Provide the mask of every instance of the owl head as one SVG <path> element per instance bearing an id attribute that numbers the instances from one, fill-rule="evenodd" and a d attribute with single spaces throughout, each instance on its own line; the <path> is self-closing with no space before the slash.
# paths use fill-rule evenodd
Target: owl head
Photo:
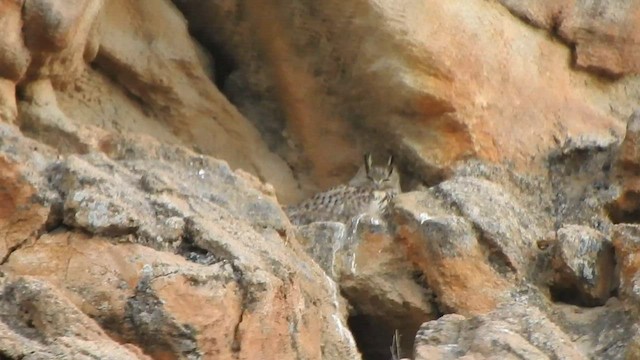
<path id="1" fill-rule="evenodd" d="M 349 181 L 349 185 L 358 187 L 363 186 L 371 187 L 375 190 L 379 190 L 400 192 L 400 178 L 393 164 L 394 159 L 392 155 L 389 156 L 385 165 L 381 166 L 377 165 L 373 165 L 372 157 L 370 153 L 364 154 L 364 163 L 353 178 Z"/>

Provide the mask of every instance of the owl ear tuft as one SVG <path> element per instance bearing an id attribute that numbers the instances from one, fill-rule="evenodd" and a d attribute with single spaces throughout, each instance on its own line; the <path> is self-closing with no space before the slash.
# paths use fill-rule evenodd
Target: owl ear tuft
<path id="1" fill-rule="evenodd" d="M 372 166 L 372 158 L 371 153 L 366 153 L 364 156 L 364 163 L 367 176 L 369 177 Z"/>
<path id="2" fill-rule="evenodd" d="M 393 163 L 394 163 L 394 159 L 393 155 L 390 155 L 388 159 L 387 166 L 387 172 L 388 176 L 391 176 L 394 170 Z"/>

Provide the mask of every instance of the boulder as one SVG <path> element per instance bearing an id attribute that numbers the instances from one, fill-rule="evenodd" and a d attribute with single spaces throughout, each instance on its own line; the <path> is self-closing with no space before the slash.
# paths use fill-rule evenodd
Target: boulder
<path id="1" fill-rule="evenodd" d="M 399 344 L 400 349 L 410 349 L 413 341 L 412 336 L 423 322 L 436 318 L 439 310 L 433 304 L 433 294 L 421 277 L 420 272 L 407 258 L 402 248 L 395 240 L 384 220 L 376 217 L 360 216 L 348 224 L 325 222 L 317 222 L 297 228 L 296 232 L 306 250 L 338 284 L 342 293 L 352 309 L 350 313 L 349 325 L 365 358 L 382 358 L 388 355 L 389 341 L 396 330 L 403 335 Z"/>
<path id="2" fill-rule="evenodd" d="M 630 74 L 637 74 L 640 70 L 640 63 L 637 59 L 638 51 L 635 46 L 640 36 L 636 31 L 629 31 L 627 25 L 638 21 L 638 13 L 639 5 L 634 2 L 621 3 L 617 2 L 582 2 L 566 1 L 544 2 L 508 0 L 499 1 L 517 16 L 529 23 L 547 30 L 568 44 L 572 45 L 574 53 L 574 64 L 577 68 L 597 74 L 615 78 Z"/>
<path id="3" fill-rule="evenodd" d="M 621 298 L 627 300 L 634 311 L 638 311 L 636 304 L 640 301 L 640 261 L 637 255 L 640 250 L 640 226 L 635 224 L 619 224 L 614 227 L 612 242 L 615 252 L 615 257 L 617 265 L 617 276 L 619 280 L 619 293 Z"/>
<path id="4" fill-rule="evenodd" d="M 433 291 L 440 311 L 447 313 L 452 312 L 463 314 L 476 314 L 491 311 L 500 303 L 512 285 L 494 269 L 483 252 L 483 247 L 479 244 L 477 235 L 469 221 L 461 217 L 453 215 L 441 215 L 445 210 L 431 211 L 437 202 L 432 202 L 433 197 L 430 193 L 414 192 L 399 195 L 393 211 L 396 224 L 396 234 L 400 246 L 410 261 L 415 264 L 422 273 L 427 284 Z"/>
<path id="5" fill-rule="evenodd" d="M 555 272 L 552 288 L 552 292 L 558 300 L 573 303 L 579 303 L 586 306 L 603 305 L 610 298 L 617 287 L 615 273 L 615 262 L 613 246 L 610 239 L 603 234 L 593 229 L 584 226 L 574 225 L 567 225 L 557 231 L 557 241 L 555 245 L 555 253 L 552 261 Z"/>
<path id="6" fill-rule="evenodd" d="M 14 165 L 6 180 L 38 194 L 11 192 L 16 207 L 43 212 L 42 216 L 19 222 L 25 226 L 24 234 L 8 224 L 20 237 L 9 245 L 1 269 L 12 276 L 30 276 L 44 282 L 110 334 L 126 343 L 131 343 L 153 357 L 201 358 L 222 357 L 254 358 L 258 354 L 271 354 L 272 358 L 356 359 L 360 356 L 347 324 L 345 303 L 336 286 L 300 248 L 284 215 L 272 197 L 264 195 L 246 175 L 238 176 L 224 162 L 198 155 L 182 148 L 134 137 L 122 139 L 109 158 L 101 152 L 66 156 L 60 160 L 20 154 L 25 163 Z M 3 145 L 6 153 L 31 141 L 14 133 Z M 47 226 L 47 211 L 60 213 L 56 221 Z M 61 325 L 52 324 L 56 331 L 63 331 Z M 68 324 L 80 325 L 70 316 Z M 28 173 L 37 168 L 44 170 L 40 173 Z M 73 351 L 80 351 L 78 346 L 70 345 Z"/>
<path id="7" fill-rule="evenodd" d="M 0 350 L 6 358 L 43 359 L 56 359 L 63 358 L 86 359 L 98 358 L 102 359 L 123 360 L 151 359 L 138 347 L 129 343 L 118 343 L 92 319 L 51 284 L 40 279 L 28 276 L 10 277 L 3 279 L 0 291 L 0 306 L 3 315 L 0 319 L 0 330 L 3 336 L 0 346 Z"/>

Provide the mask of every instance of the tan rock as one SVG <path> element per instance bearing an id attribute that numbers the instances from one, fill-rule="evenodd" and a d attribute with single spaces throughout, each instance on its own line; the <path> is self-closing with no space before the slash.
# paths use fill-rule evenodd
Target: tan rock
<path id="1" fill-rule="evenodd" d="M 434 292 L 441 311 L 465 314 L 481 314 L 493 310 L 505 297 L 512 285 L 487 263 L 471 226 L 465 219 L 455 216 L 438 214 L 438 210 L 432 211 L 433 205 L 428 205 L 432 199 L 427 193 L 407 193 L 399 196 L 394 212 L 397 225 L 396 231 L 399 243 L 409 260 L 423 272 L 427 283 Z"/>
<path id="2" fill-rule="evenodd" d="M 2 122 L 15 123 L 17 116 L 17 106 L 15 94 L 15 85 L 12 81 L 0 78 L 0 121 Z"/>
<path id="3" fill-rule="evenodd" d="M 587 359 L 588 357 L 582 354 L 567 335 L 542 313 L 536 309 L 529 309 L 525 311 L 518 305 L 513 305 L 485 315 L 469 318 L 456 314 L 446 315 L 437 320 L 424 324 L 416 336 L 415 351 L 415 360 L 450 359 L 516 359 L 520 358 L 531 359 L 546 359 L 551 358 L 574 359 Z"/>
<path id="4" fill-rule="evenodd" d="M 95 358 L 119 360 L 130 359 L 151 359 L 131 344 L 119 344 L 109 337 L 93 320 L 83 313 L 66 297 L 51 284 L 33 277 L 11 277 L 3 280 L 1 306 L 3 315 L 0 321 L 0 330 L 3 335 L 0 347 L 4 355 L 13 358 L 29 358 L 48 359 L 63 358 L 86 359 Z"/>
<path id="5" fill-rule="evenodd" d="M 640 250 L 640 226 L 633 224 L 620 224 L 615 226 L 612 239 L 615 251 L 619 274 L 618 275 L 620 283 L 619 288 L 620 295 L 622 299 L 626 299 L 635 311 L 638 311 L 636 305 L 640 299 L 639 286 L 638 282 L 640 279 L 638 275 L 640 271 L 640 260 L 637 255 Z"/>
<path id="6" fill-rule="evenodd" d="M 349 325 L 365 358 L 382 358 L 387 356 L 389 351 L 389 341 L 396 330 L 401 335 L 399 347 L 405 350 L 412 348 L 414 334 L 423 322 L 436 318 L 438 310 L 434 305 L 433 294 L 419 275 L 420 271 L 406 258 L 403 248 L 399 246 L 383 220 L 377 217 L 361 216 L 346 225 L 334 222 L 318 222 L 296 228 L 296 234 L 306 251 L 339 285 L 341 292 L 352 307 Z"/>
<path id="7" fill-rule="evenodd" d="M 440 192 L 444 198 L 456 208 L 460 209 L 461 214 L 471 222 L 481 232 L 480 237 L 499 259 L 495 262 L 520 274 L 527 273 L 534 251 L 534 240 L 542 236 L 543 228 L 540 221 L 534 212 L 525 210 L 518 199 L 506 189 L 488 180 L 462 176 L 440 183 L 436 191 Z"/>
<path id="8" fill-rule="evenodd" d="M 16 121 L 17 111 L 15 88 L 15 83 L 23 77 L 27 70 L 28 65 L 30 61 L 30 55 L 23 42 L 21 28 L 23 24 L 21 17 L 21 8 L 23 1 L 4 0 L 0 2 L 0 27 L 4 34 L 0 40 L 0 79 L 0 121 L 12 123 Z"/>
<path id="9" fill-rule="evenodd" d="M 568 297 L 573 300 L 588 306 L 595 305 L 603 305 L 612 296 L 612 292 L 617 286 L 615 279 L 615 263 L 613 247 L 610 239 L 603 234 L 593 229 L 584 226 L 572 225 L 567 225 L 557 231 L 557 241 L 554 245 L 555 254 L 552 263 L 556 271 L 554 282 L 556 297 L 560 300 L 564 300 Z"/>
<path id="10" fill-rule="evenodd" d="M 21 135 L 16 127 L 0 122 L 0 195 L 0 231 L 3 235 L 0 239 L 0 259 L 4 260 L 17 248 L 31 242 L 55 222 L 56 215 L 49 205 L 56 199 L 56 194 L 47 190 L 44 173 L 49 161 L 53 160 L 54 155 L 53 150 L 44 145 L 26 138 Z"/>
<path id="11" fill-rule="evenodd" d="M 635 5 L 501 0 L 319 2 L 167 1 L 0 1 L 0 106 L 0 272 L 2 353 L 14 357 L 63 358 L 122 358 L 357 359 L 361 356 L 386 358 L 394 327 L 402 332 L 401 356 L 406 356 L 417 324 L 445 313 L 459 312 L 425 324 L 416 344 L 417 358 L 633 358 L 637 318 L 635 225 L 617 225 L 614 241 L 619 271 L 607 282 L 612 265 L 606 239 L 615 222 L 636 222 L 639 189 L 635 120 L 628 122 L 626 140 L 615 161 L 626 118 L 639 99 L 639 79 L 622 76 L 637 72 Z M 361 221 L 352 227 L 312 225 L 306 239 L 294 231 L 280 207 L 306 193 L 345 180 L 359 164 L 364 149 L 397 154 L 406 189 L 421 188 L 396 198 L 389 220 Z M 557 289 L 575 289 L 564 301 L 598 306 L 593 308 L 549 303 Z M 611 163 L 621 180 L 622 197 L 611 181 Z M 554 271 L 560 275 L 549 292 L 546 274 Z M 621 303 L 610 297 L 619 279 Z M 530 24 L 558 33 L 563 43 Z M 557 240 L 545 244 L 545 234 L 557 232 Z"/>
<path id="12" fill-rule="evenodd" d="M 575 45 L 575 65 L 585 70 L 617 77 L 623 75 L 636 73 L 640 71 L 639 53 L 636 45 L 640 37 L 640 33 L 630 24 L 635 24 L 640 18 L 640 4 L 634 1 L 626 2 L 608 2 L 598 3 L 569 1 L 571 0 L 548 2 L 501 0 L 503 4 L 516 14 L 538 26 L 546 29 L 555 33 L 565 41 Z"/>
<path id="13" fill-rule="evenodd" d="M 185 21 L 169 1 L 155 4 L 124 0 L 108 1 L 102 12 L 100 33 L 101 49 L 96 61 L 104 74 L 115 79 L 126 91 L 135 95 L 142 103 L 143 110 L 152 114 L 152 124 L 145 126 L 130 124 L 116 113 L 110 120 L 115 128 L 133 128 L 138 132 L 147 132 L 148 127 L 157 127 L 158 120 L 168 125 L 168 132 L 162 133 L 162 137 L 174 143 L 181 143 L 195 148 L 202 152 L 226 159 L 233 168 L 241 168 L 274 185 L 281 200 L 288 201 L 296 197 L 296 187 L 290 170 L 282 160 L 270 152 L 255 129 L 219 91 L 205 72 L 211 65 L 201 57 L 197 44 L 191 39 Z M 102 89 L 95 89 L 99 80 L 92 76 L 88 79 L 89 97 L 98 102 Z M 92 117 L 103 117 L 103 113 L 94 113 Z M 77 106 L 78 101 L 74 100 L 69 106 Z M 117 104 L 107 107 L 113 112 Z"/>
<path id="14" fill-rule="evenodd" d="M 50 79 L 40 79 L 27 83 L 23 88 L 24 100 L 19 102 L 20 114 L 19 118 L 21 129 L 33 137 L 65 153 L 85 153 L 96 147 L 96 144 L 100 142 L 100 136 L 105 135 L 103 131 L 96 129 L 88 130 L 82 126 L 77 126 L 60 108 Z"/>
<path id="15" fill-rule="evenodd" d="M 65 294 L 84 313 L 95 319 L 115 336 L 140 347 L 153 356 L 164 354 L 185 357 L 189 354 L 199 354 L 205 358 L 230 358 L 236 356 L 242 359 L 254 358 L 255 354 L 263 354 L 267 359 L 292 358 L 295 351 L 303 352 L 310 358 L 321 359 L 320 342 L 324 337 L 315 336 L 334 324 L 316 319 L 317 311 L 305 308 L 312 305 L 305 300 L 310 294 L 301 288 L 295 275 L 287 285 L 268 273 L 259 270 L 250 276 L 233 263 L 221 262 L 209 267 L 190 263 L 178 256 L 153 250 L 136 244 L 111 244 L 108 240 L 76 234 L 61 233 L 41 237 L 37 244 L 14 252 L 5 267 L 5 271 L 41 278 L 62 289 Z M 290 321 L 296 326 L 296 333 L 290 333 Z M 326 349 L 326 356 L 335 356 L 330 349 Z"/>
<path id="16" fill-rule="evenodd" d="M 49 208 L 33 202 L 33 198 L 36 194 L 36 189 L 21 177 L 21 165 L 16 163 L 4 156 L 0 155 L 0 197 L 0 231 L 3 235 L 0 241 L 0 259 L 5 259 L 13 250 L 31 240 L 42 231 L 43 231 L 49 215 Z"/>
<path id="17" fill-rule="evenodd" d="M 640 336 L 639 329 L 636 325 L 633 330 L 634 330 L 634 334 L 627 347 L 625 351 L 624 358 L 626 360 L 630 360 L 635 359 L 640 357 Z"/>
<path id="18" fill-rule="evenodd" d="M 26 72 L 29 63 L 31 59 L 29 52 L 24 43 L 21 29 L 24 24 L 22 17 L 22 11 L 25 1 L 4 0 L 0 2 L 0 27 L 3 31 L 4 35 L 0 41 L 0 73 L 0 79 L 16 82 L 20 80 Z M 2 94 L 1 99 L 6 94 Z"/>
<path id="19" fill-rule="evenodd" d="M 92 30 L 103 5 L 103 1 L 75 0 L 61 3 L 56 1 L 44 0 L 25 1 L 22 14 L 23 19 L 22 37 L 32 57 L 27 74 L 27 81 L 44 78 L 48 79 L 58 86 L 67 85 L 84 71 L 86 66 L 85 57 L 87 46 L 95 46 L 95 39 L 89 39 L 97 34 Z"/>
<path id="20" fill-rule="evenodd" d="M 639 196 L 640 192 L 640 178 L 638 175 L 640 168 L 640 163 L 638 160 L 640 156 L 640 111 L 636 110 L 630 117 L 627 124 L 627 130 L 616 157 L 614 165 L 614 169 L 615 175 L 620 187 L 620 192 L 614 202 L 608 205 L 608 210 L 611 217 L 615 222 L 635 222 L 638 218 L 638 211 L 640 208 Z"/>
<path id="21" fill-rule="evenodd" d="M 21 236 L 30 242 L 15 244 L 4 257 L 2 271 L 13 276 L 33 276 L 60 292 L 86 316 L 90 316 L 113 337 L 141 348 L 152 357 L 188 358 L 192 356 L 251 359 L 260 354 L 262 358 L 356 359 L 360 357 L 346 320 L 346 306 L 335 285 L 301 250 L 294 239 L 286 239 L 288 223 L 276 202 L 256 188 L 253 180 L 237 174 L 224 162 L 196 154 L 186 149 L 132 136 L 110 144 L 113 158 L 94 152 L 57 159 L 45 156 L 50 148 L 43 146 L 42 155 L 28 150 L 36 142 L 25 138 L 9 125 L 1 125 L 0 153 L 7 158 L 18 157 L 22 167 L 7 168 L 6 185 L 24 177 L 27 200 L 26 208 L 33 212 L 43 207 L 49 216 L 28 218 L 45 231 L 31 234 L 30 222 L 21 221 L 27 228 Z M 65 327 L 81 327 L 82 323 L 71 317 L 53 325 L 51 331 L 64 332 Z M 11 201 L 25 203 L 19 189 L 11 189 Z M 7 226 L 7 233 L 23 231 L 18 225 Z M 74 352 L 84 347 L 74 343 L 68 345 Z"/>
<path id="22" fill-rule="evenodd" d="M 274 0 L 268 6 L 250 7 L 245 15 L 243 2 L 183 2 L 178 4 L 204 42 L 233 58 L 235 67 L 225 83 L 225 91 L 251 119 L 264 129 L 265 136 L 298 171 L 309 176 L 300 178 L 323 188 L 345 180 L 364 149 L 391 150 L 401 156 L 416 175 L 429 182 L 435 182 L 448 175 L 459 160 L 475 157 L 499 163 L 508 162 L 524 172 L 541 172 L 545 156 L 561 142 L 586 135 L 605 136 L 623 133 L 623 121 L 611 113 L 611 106 L 624 115 L 632 102 L 619 84 L 595 85 L 588 74 L 576 73 L 567 62 L 571 55 L 566 46 L 529 27 L 498 4 L 484 1 L 370 1 L 354 4 L 334 0 L 317 7 L 313 1 L 294 5 Z M 297 145 L 294 151 L 282 146 L 288 139 Z M 273 120 L 267 125 L 260 125 L 265 117 Z"/>
<path id="23" fill-rule="evenodd" d="M 152 134 L 174 143 L 188 144 L 202 152 L 226 158 L 234 168 L 243 168 L 260 178 L 275 184 L 279 198 L 289 201 L 298 197 L 292 175 L 286 164 L 267 149 L 257 132 L 217 90 L 208 77 L 209 60 L 190 38 L 183 19 L 169 3 L 164 2 L 152 7 L 128 1 L 107 2 L 104 8 L 102 1 L 76 1 L 63 4 L 42 0 L 26 2 L 21 16 L 20 7 L 13 14 L 8 7 L 0 23 L 17 30 L 3 40 L 12 51 L 1 52 L 7 63 L 1 66 L 10 82 L 5 84 L 0 78 L 0 118 L 13 123 L 19 112 L 21 126 L 33 136 L 64 151 L 83 152 L 100 148 L 102 134 L 98 129 L 85 126 L 89 124 L 117 132 L 133 131 Z M 20 92 L 25 94 L 17 110 L 14 85 L 17 80 L 21 81 Z M 95 57 L 101 69 L 97 72 L 87 66 Z M 156 125 L 158 119 L 171 126 L 165 129 Z M 105 76 L 118 80 L 121 85 L 117 86 Z M 134 94 L 138 100 L 128 99 L 126 93 Z M 154 44 L 147 43 L 150 36 L 157 40 Z M 167 29 L 162 36 L 157 35 L 160 29 Z M 250 150 L 243 144 L 255 144 Z M 138 61 L 145 55 L 148 61 Z M 169 63 L 168 58 L 177 60 Z"/>

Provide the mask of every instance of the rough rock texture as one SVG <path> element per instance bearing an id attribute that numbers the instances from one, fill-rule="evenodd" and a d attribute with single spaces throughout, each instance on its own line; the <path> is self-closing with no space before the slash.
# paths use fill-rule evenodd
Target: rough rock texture
<path id="1" fill-rule="evenodd" d="M 429 204 L 433 198 L 427 193 L 408 193 L 399 196 L 396 212 L 399 239 L 409 258 L 424 274 L 425 280 L 436 296 L 440 308 L 446 312 L 456 312 L 466 314 L 482 313 L 491 310 L 500 302 L 511 285 L 488 262 L 471 224 L 464 218 L 453 215 L 440 215 L 437 211 L 430 211 Z"/>
<path id="2" fill-rule="evenodd" d="M 581 137 L 562 144 L 557 150 L 551 153 L 548 159 L 548 166 L 550 174 L 550 181 L 553 188 L 552 192 L 556 230 L 566 224 L 573 224 L 589 226 L 606 234 L 610 233 L 612 224 L 606 209 L 618 195 L 618 188 L 612 178 L 614 174 L 612 168 L 616 158 L 620 141 L 611 135 L 602 137 Z"/>
<path id="3" fill-rule="evenodd" d="M 144 102 L 146 112 L 151 112 L 142 124 L 123 123 L 116 108 L 118 103 L 102 105 L 106 108 L 98 112 L 92 105 L 73 116 L 92 117 L 94 122 L 112 122 L 111 127 L 124 127 L 146 132 L 148 127 L 159 128 L 145 122 L 162 122 L 168 125 L 160 135 L 166 140 L 185 143 L 206 154 L 214 154 L 225 159 L 234 167 L 240 167 L 257 175 L 263 180 L 275 184 L 277 189 L 292 189 L 278 194 L 286 200 L 295 190 L 291 173 L 286 164 L 267 149 L 256 130 L 239 113 L 218 90 L 208 77 L 209 62 L 188 34 L 185 21 L 169 1 L 154 3 L 120 0 L 107 2 L 103 10 L 101 37 L 101 46 L 96 61 L 97 66 L 121 85 L 123 89 Z M 82 82 L 91 100 L 98 101 L 102 94 L 101 80 L 90 75 Z M 104 110 L 113 112 L 110 118 L 104 119 Z M 88 101 L 84 99 L 70 99 L 71 108 L 79 100 Z"/>
<path id="4" fill-rule="evenodd" d="M 638 2 L 469 0 L 251 1 L 0 0 L 0 319 L 0 358 L 19 359 L 89 358 L 138 359 L 389 359 L 393 334 L 400 334 L 396 356 L 419 359 L 490 358 L 635 359 L 640 355 L 638 229 L 640 221 L 639 104 Z M 315 223 L 295 229 L 280 207 L 347 179 L 360 164 L 364 150 L 395 155 L 405 190 L 391 201 L 389 213 L 358 217 L 347 223 Z"/>
<path id="5" fill-rule="evenodd" d="M 574 60 L 577 67 L 594 73 L 617 77 L 630 73 L 640 73 L 640 63 L 638 59 L 640 52 L 637 45 L 640 40 L 640 33 L 634 26 L 640 19 L 640 3 L 633 1 L 614 2 L 602 1 L 594 1 L 578 2 L 569 0 L 548 2 L 509 0 L 500 0 L 500 2 L 515 14 L 533 25 L 547 30 L 574 46 Z"/>
<path id="6" fill-rule="evenodd" d="M 563 297 L 576 298 L 576 292 L 584 305 L 603 305 L 610 297 L 612 292 L 617 286 L 614 275 L 615 267 L 614 251 L 610 239 L 603 234 L 591 228 L 575 225 L 568 225 L 557 231 L 557 240 L 553 262 L 553 266 L 556 272 L 556 277 L 553 281 L 554 285 L 552 290 L 561 301 Z"/>
<path id="7" fill-rule="evenodd" d="M 604 308 L 585 311 L 564 305 L 551 309 L 548 304 L 529 299 L 526 307 L 517 302 L 502 306 L 487 314 L 473 317 L 467 317 L 456 314 L 446 315 L 437 320 L 423 324 L 416 337 L 415 360 L 440 359 L 623 359 L 630 359 L 628 354 L 633 348 L 626 348 L 625 343 L 629 341 L 636 332 L 632 330 L 632 324 L 627 318 L 629 314 L 625 312 L 617 301 L 613 301 Z"/>
<path id="8" fill-rule="evenodd" d="M 608 209 L 610 218 L 616 223 L 623 222 L 637 222 L 640 217 L 640 120 L 640 110 L 636 110 L 631 116 L 627 124 L 627 131 L 624 140 L 620 146 L 617 158 L 613 166 L 616 179 L 620 186 L 619 194 L 615 200 L 609 204 Z"/>
<path id="9" fill-rule="evenodd" d="M 54 288 L 51 284 L 41 280 L 26 276 L 17 278 L 3 278 L 0 296 L 0 306 L 2 313 L 0 328 L 2 335 L 0 350 L 4 358 L 37 359 L 70 358 L 77 359 L 151 359 L 135 346 L 116 342 L 93 320 L 59 291 Z"/>
<path id="10" fill-rule="evenodd" d="M 449 174 L 457 161 L 471 157 L 514 164 L 523 171 L 540 171 L 540 161 L 561 142 L 585 135 L 624 134 L 624 118 L 639 95 L 637 81 L 628 84 L 604 83 L 587 74 L 574 71 L 569 65 L 570 49 L 539 31 L 534 31 L 498 3 L 478 0 L 434 1 L 369 1 L 354 3 L 339 1 L 291 3 L 279 0 L 273 0 L 251 7 L 247 1 L 175 1 L 189 20 L 191 29 L 210 48 L 215 49 L 229 64 L 225 78 L 219 79 L 226 94 L 265 134 L 272 147 L 288 159 L 301 175 L 307 174 L 317 186 L 324 187 L 345 179 L 358 162 L 362 149 L 389 150 L 398 153 L 414 174 L 432 183 Z M 287 142 L 296 144 L 292 151 Z M 634 29 L 619 23 L 620 28 Z"/>
<path id="11" fill-rule="evenodd" d="M 439 315 L 437 307 L 433 305 L 433 295 L 420 276 L 420 271 L 414 267 L 394 241 L 393 237 L 381 218 L 362 216 L 346 225 L 339 223 L 319 222 L 297 228 L 297 233 L 305 249 L 340 286 L 341 292 L 353 307 L 349 321 L 350 328 L 357 336 L 358 344 L 365 358 L 386 358 L 389 354 L 389 341 L 396 330 L 402 335 L 400 345 L 403 349 L 411 349 L 413 341 L 413 336 L 423 322 L 434 319 Z"/>
<path id="12" fill-rule="evenodd" d="M 446 315 L 436 321 L 425 324 L 420 330 L 416 338 L 416 359 L 453 359 L 463 357 L 473 359 L 479 359 L 485 356 L 504 359 L 544 359 L 549 358 L 572 359 L 584 359 L 569 337 L 565 335 L 559 337 L 560 330 L 539 311 L 520 311 L 521 322 L 514 324 L 499 316 L 491 315 L 468 319 L 461 315 Z M 520 334 L 533 334 L 535 338 L 526 338 Z M 523 325 L 531 327 L 523 329 Z"/>
<path id="13" fill-rule="evenodd" d="M 289 224 L 271 194 L 264 194 L 243 176 L 236 175 L 225 162 L 201 156 L 181 147 L 163 145 L 144 137 L 124 137 L 110 143 L 109 152 L 69 156 L 57 161 L 45 144 L 40 152 L 17 151 L 33 148 L 37 143 L 20 135 L 17 129 L 7 124 L 0 124 L 3 135 L 0 145 L 8 171 L 3 173 L 2 182 L 19 189 L 10 193 L 13 207 L 3 206 L 3 222 L 9 236 L 2 238 L 4 253 L 2 270 L 12 276 L 34 277 L 60 289 L 60 301 L 91 317 L 116 339 L 134 344 L 153 358 L 254 358 L 255 354 L 271 354 L 272 358 L 358 358 L 355 342 L 348 330 L 344 304 L 333 283 L 296 245 L 288 242 Z M 41 341 L 55 343 L 55 336 L 44 332 Z M 21 341 L 17 331 L 15 341 L 18 347 L 29 347 L 27 340 Z M 8 306 L 20 306 L 19 298 L 7 297 Z M 81 351 L 80 347 L 71 344 L 69 351 Z M 65 320 L 75 325 L 73 317 Z"/>
<path id="14" fill-rule="evenodd" d="M 640 226 L 633 224 L 621 224 L 614 227 L 613 244 L 615 249 L 616 259 L 618 264 L 619 278 L 620 283 L 619 286 L 620 297 L 624 299 L 628 299 L 632 304 L 636 304 L 640 298 L 640 261 L 637 254 L 640 249 Z M 639 311 L 637 310 L 634 305 L 634 310 Z"/>

